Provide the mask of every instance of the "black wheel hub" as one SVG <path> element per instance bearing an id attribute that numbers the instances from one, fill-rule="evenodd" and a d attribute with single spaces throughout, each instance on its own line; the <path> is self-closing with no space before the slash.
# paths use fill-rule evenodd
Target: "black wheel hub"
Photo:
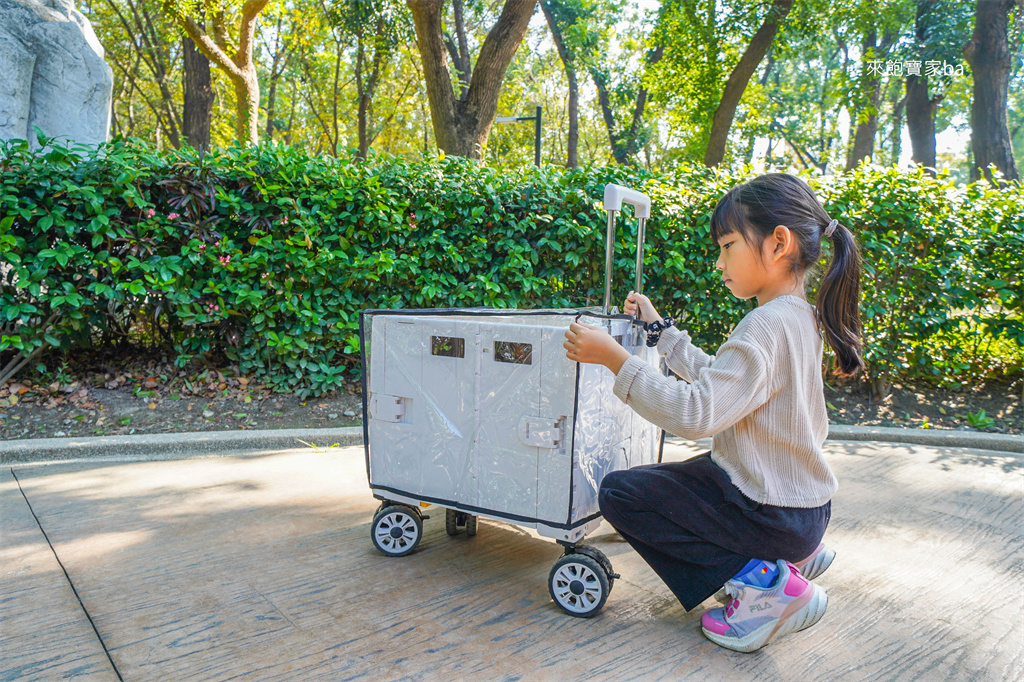
<path id="1" fill-rule="evenodd" d="M 389 532 L 391 537 L 397 539 L 404 535 L 404 531 L 397 526 L 393 526 Z"/>
<path id="2" fill-rule="evenodd" d="M 570 582 L 569 588 L 572 593 L 577 596 L 583 594 L 584 590 L 584 584 L 579 580 L 574 580 Z"/>

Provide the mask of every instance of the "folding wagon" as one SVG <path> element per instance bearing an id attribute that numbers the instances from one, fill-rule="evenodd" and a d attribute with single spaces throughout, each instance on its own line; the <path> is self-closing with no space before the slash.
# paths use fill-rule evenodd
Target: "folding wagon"
<path id="1" fill-rule="evenodd" d="M 604 308 L 513 310 L 488 308 L 364 310 L 360 317 L 363 376 L 364 438 L 370 492 L 382 502 L 371 524 L 371 539 L 380 552 L 395 557 L 410 554 L 420 542 L 425 510 L 444 508 L 447 534 L 476 535 L 478 516 L 528 527 L 566 547 L 564 555 L 552 567 L 547 585 L 554 601 L 570 615 L 586 617 L 596 614 L 604 604 L 617 576 L 604 552 L 581 542 L 601 524 L 597 496 L 601 481 L 608 472 L 659 461 L 665 432 L 643 419 L 612 394 L 614 376 L 606 367 L 569 361 L 562 345 L 565 332 L 574 319 L 604 328 L 631 353 L 657 366 L 657 350 L 647 347 L 643 324 L 610 308 L 611 257 L 616 213 L 624 202 L 634 204 L 639 219 L 636 291 L 640 291 L 644 224 L 651 207 L 646 195 L 609 184 L 603 197 L 608 219 Z"/>

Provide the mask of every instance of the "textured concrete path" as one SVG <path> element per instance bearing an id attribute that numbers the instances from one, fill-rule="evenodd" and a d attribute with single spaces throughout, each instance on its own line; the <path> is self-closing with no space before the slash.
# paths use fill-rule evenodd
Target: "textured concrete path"
<path id="1" fill-rule="evenodd" d="M 395 559 L 377 553 L 368 536 L 375 502 L 368 493 L 361 447 L 289 451 L 266 455 L 133 463 L 80 462 L 0 469 L 0 679 L 195 680 L 585 680 L 1018 680 L 1024 678 L 1024 530 L 1024 457 L 978 450 L 857 442 L 828 442 L 826 450 L 841 482 L 827 540 L 839 552 L 835 565 L 818 580 L 831 599 L 822 622 L 751 655 L 728 652 L 707 641 L 699 631 L 700 609 L 686 614 L 644 562 L 605 525 L 588 540 L 609 555 L 620 576 L 602 613 L 588 621 L 565 616 L 549 599 L 545 579 L 561 548 L 517 527 L 483 520 L 476 538 L 446 536 L 442 512 L 425 522 L 425 539 L 413 555 Z M 665 459 L 682 459 L 700 451 L 692 446 L 667 446 Z"/>

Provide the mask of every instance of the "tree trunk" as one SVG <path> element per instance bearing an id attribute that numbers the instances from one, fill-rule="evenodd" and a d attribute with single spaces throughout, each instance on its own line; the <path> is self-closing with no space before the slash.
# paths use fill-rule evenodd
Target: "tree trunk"
<path id="1" fill-rule="evenodd" d="M 578 158 L 577 154 L 579 133 L 578 124 L 578 83 L 573 54 L 566 46 L 562 33 L 549 7 L 550 0 L 541 0 L 540 4 L 565 70 L 569 92 L 568 106 L 569 126 L 567 141 L 567 156 L 566 167 L 575 168 L 578 164 Z"/>
<path id="2" fill-rule="evenodd" d="M 930 99 L 928 92 L 928 80 L 926 75 L 919 76 L 913 75 L 906 78 L 906 115 L 912 151 L 912 162 L 933 170 L 936 165 L 936 147 L 935 114 L 940 98 Z"/>
<path id="3" fill-rule="evenodd" d="M 641 84 L 636 97 L 629 128 L 618 133 L 607 82 L 607 75 L 595 68 L 591 68 L 590 72 L 598 94 L 598 101 L 608 133 L 614 159 L 621 165 L 632 163 L 632 158 L 637 150 L 637 142 L 641 129 L 642 120 L 646 105 L 648 93 L 648 89 Z M 646 66 L 650 67 L 659 62 L 663 54 L 663 47 L 660 43 L 656 48 L 647 54 Z"/>
<path id="4" fill-rule="evenodd" d="M 267 118 L 266 135 L 268 141 L 272 141 L 275 128 L 276 98 L 278 82 L 284 71 L 290 58 L 288 46 L 282 45 L 283 35 L 282 37 L 283 14 L 278 16 L 275 34 L 275 42 L 272 62 L 269 77 L 268 97 L 266 107 Z"/>
<path id="5" fill-rule="evenodd" d="M 905 95 L 898 99 L 899 95 L 899 89 L 897 88 L 893 96 L 892 105 L 892 135 L 891 139 L 892 143 L 891 147 L 892 151 L 891 162 L 892 165 L 898 165 L 902 150 L 902 134 L 903 120 L 906 104 L 906 99 Z"/>
<path id="6" fill-rule="evenodd" d="M 343 53 L 343 47 L 340 41 L 336 40 L 336 48 L 334 72 L 333 84 L 332 115 L 332 132 L 330 133 L 331 141 L 332 156 L 337 157 L 340 141 L 339 125 L 340 125 L 338 110 L 340 95 L 339 95 L 341 64 Z"/>
<path id="7" fill-rule="evenodd" d="M 721 99 L 713 117 L 709 140 L 704 159 L 705 166 L 714 167 L 721 163 L 724 156 L 729 133 L 734 119 L 736 108 L 747 85 L 773 42 L 782 21 L 788 14 L 792 6 L 793 0 L 773 0 L 764 21 L 752 38 L 741 58 L 732 71 L 726 83 Z"/>
<path id="8" fill-rule="evenodd" d="M 971 179 L 976 180 L 983 176 L 993 182 L 989 166 L 994 164 L 1008 182 L 1019 179 L 1010 141 L 1007 116 L 1007 90 L 1011 63 L 1008 45 L 1007 27 L 1013 0 L 978 0 L 973 38 L 964 46 L 963 52 L 972 69 L 974 80 L 971 114 L 973 163 L 971 167 Z"/>
<path id="9" fill-rule="evenodd" d="M 617 163 L 625 165 L 628 161 L 624 152 L 624 148 L 619 143 L 620 136 L 616 131 L 616 125 L 609 95 L 606 75 L 595 69 L 591 69 L 591 75 L 597 91 L 599 105 L 608 134 L 613 156 Z"/>
<path id="10" fill-rule="evenodd" d="M 285 134 L 285 144 L 289 145 L 293 144 L 293 138 L 294 122 L 296 110 L 296 104 L 295 81 L 292 79 L 292 86 L 290 96 L 290 109 L 287 130 Z"/>
<path id="11" fill-rule="evenodd" d="M 443 0 L 406 0 L 412 14 L 437 145 L 447 154 L 480 159 L 495 118 L 500 88 L 506 72 L 525 34 L 537 0 L 507 0 L 498 19 L 483 43 L 464 99 L 455 99 L 448 63 L 448 51 L 443 38 L 441 19 L 444 6 Z"/>
<path id="12" fill-rule="evenodd" d="M 210 148 L 211 121 L 214 96 L 211 82 L 210 61 L 196 49 L 194 41 L 186 35 L 183 39 L 183 89 L 184 93 L 183 112 L 183 132 L 186 143 L 194 148 L 205 150 Z"/>
<path id="13" fill-rule="evenodd" d="M 878 126 L 878 112 L 881 96 L 881 76 L 878 72 L 872 73 L 868 65 L 868 60 L 877 58 L 877 31 L 873 28 L 866 32 L 862 44 L 862 60 L 865 69 L 862 81 L 867 92 L 867 99 L 863 103 L 861 110 L 856 113 L 856 126 L 853 143 L 847 161 L 846 170 L 852 170 L 865 158 L 873 156 L 874 150 L 874 144 Z"/>
<path id="14" fill-rule="evenodd" d="M 375 138 L 371 133 L 372 123 L 373 102 L 382 74 L 382 65 L 386 65 L 390 53 L 385 44 L 385 35 L 387 28 L 383 18 L 378 18 L 375 35 L 371 40 L 373 47 L 372 67 L 369 74 L 365 74 L 365 42 L 360 34 L 359 40 L 357 66 L 358 73 L 357 78 L 359 101 L 358 107 L 359 133 L 359 157 L 366 160 L 369 148 Z"/>
<path id="15" fill-rule="evenodd" d="M 275 129 L 274 120 L 276 105 L 276 95 L 278 78 L 272 76 L 268 91 L 268 97 L 266 109 L 267 114 L 266 137 L 268 142 L 273 141 L 273 134 Z"/>
<path id="16" fill-rule="evenodd" d="M 260 93 L 259 81 L 254 67 L 246 71 L 239 77 L 231 76 L 236 96 L 236 138 L 240 144 L 257 144 L 259 139 L 258 125 Z"/>
<path id="17" fill-rule="evenodd" d="M 256 144 L 258 140 L 258 117 L 260 98 L 260 87 L 252 53 L 252 45 L 257 17 L 270 0 L 246 0 L 241 10 L 237 46 L 229 45 L 227 28 L 224 24 L 224 14 L 219 14 L 211 19 L 212 37 L 190 16 L 183 13 L 173 5 L 166 6 L 180 26 L 195 43 L 196 47 L 214 64 L 225 72 L 232 82 L 236 95 L 236 138 L 240 144 Z"/>
<path id="18" fill-rule="evenodd" d="M 363 160 L 367 159 L 369 146 L 368 139 L 367 123 L 370 100 L 369 96 L 364 93 L 359 97 L 358 104 L 358 157 Z"/>
<path id="19" fill-rule="evenodd" d="M 578 107 L 579 93 L 577 77 L 574 68 L 567 71 L 567 77 L 569 88 L 569 98 L 568 105 L 569 127 L 567 139 L 567 154 L 566 167 L 575 169 L 578 165 L 578 144 L 579 138 Z"/>
<path id="20" fill-rule="evenodd" d="M 169 50 L 161 37 L 161 28 L 156 25 L 145 4 L 128 0 L 123 3 L 112 0 L 107 0 L 107 4 L 117 17 L 120 24 L 127 34 L 133 37 L 130 42 L 136 58 L 134 64 L 126 64 L 113 52 L 108 51 L 106 57 L 123 75 L 125 81 L 142 96 L 143 100 L 154 113 L 160 136 L 166 136 L 175 148 L 179 148 L 181 123 L 178 114 L 175 98 L 169 86 L 168 77 L 172 67 Z M 142 64 L 148 68 L 160 93 L 160 101 L 154 101 L 139 85 Z"/>
<path id="21" fill-rule="evenodd" d="M 929 95 L 928 75 L 908 75 L 906 82 L 906 109 L 907 123 L 911 144 L 913 162 L 930 169 L 933 174 L 936 163 L 935 114 L 942 96 L 932 99 Z M 924 43 L 928 38 L 928 34 L 935 28 L 932 14 L 936 8 L 938 0 L 917 0 L 915 23 L 915 36 L 919 45 Z"/>
<path id="22" fill-rule="evenodd" d="M 354 71 L 358 100 L 357 122 L 358 140 L 358 157 L 365 160 L 368 154 L 367 133 L 368 98 L 364 85 L 364 63 L 365 52 L 361 31 L 357 36 L 355 73 Z"/>

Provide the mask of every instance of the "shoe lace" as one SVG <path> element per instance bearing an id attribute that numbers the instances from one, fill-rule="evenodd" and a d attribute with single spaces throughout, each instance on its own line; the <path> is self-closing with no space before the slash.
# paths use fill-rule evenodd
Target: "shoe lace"
<path id="1" fill-rule="evenodd" d="M 741 595 L 743 591 L 747 586 L 747 584 L 738 580 L 728 580 L 725 585 L 724 588 L 726 595 L 732 598 L 738 599 Z"/>

